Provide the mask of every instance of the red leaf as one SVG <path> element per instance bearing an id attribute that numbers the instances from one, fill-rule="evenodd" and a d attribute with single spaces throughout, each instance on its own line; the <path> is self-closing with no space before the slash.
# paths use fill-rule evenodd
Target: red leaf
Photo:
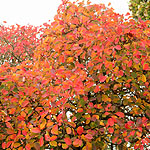
<path id="1" fill-rule="evenodd" d="M 94 138 L 93 137 L 91 134 L 87 134 L 86 133 L 85 138 L 90 139 Z"/>
<path id="2" fill-rule="evenodd" d="M 150 70 L 150 68 L 148 64 L 147 63 L 143 65 L 143 70 Z"/>
<path id="3" fill-rule="evenodd" d="M 41 132 L 40 129 L 36 127 L 37 128 L 33 128 L 32 127 L 31 132 L 36 133 L 40 133 Z"/>
<path id="4" fill-rule="evenodd" d="M 45 139 L 46 141 L 50 141 L 50 136 L 47 134 L 45 134 Z"/>
<path id="5" fill-rule="evenodd" d="M 102 82 L 104 82 L 105 81 L 107 77 L 105 76 L 101 76 L 99 81 Z"/>
<path id="6" fill-rule="evenodd" d="M 130 14 L 128 11 L 125 15 L 125 16 L 129 16 Z"/>
<path id="7" fill-rule="evenodd" d="M 118 50 L 121 50 L 121 46 L 119 45 L 118 45 L 114 47 Z"/>
<path id="8" fill-rule="evenodd" d="M 128 64 L 128 67 L 131 67 L 132 65 L 132 60 L 130 60 Z"/>
<path id="9" fill-rule="evenodd" d="M 2 143 L 2 148 L 5 149 L 6 147 L 6 143 L 4 143 L 6 142 Z"/>
<path id="10" fill-rule="evenodd" d="M 64 140 L 67 145 L 71 145 L 72 143 L 71 139 L 69 137 L 65 137 L 67 138 L 64 138 Z"/>
<path id="11" fill-rule="evenodd" d="M 73 143 L 74 146 L 77 147 L 81 146 L 82 144 L 82 140 L 76 139 L 75 139 Z"/>
<path id="12" fill-rule="evenodd" d="M 83 127 L 79 126 L 77 129 L 77 132 L 80 136 L 83 132 Z"/>
<path id="13" fill-rule="evenodd" d="M 25 146 L 26 150 L 31 150 L 31 148 L 30 144 L 28 144 Z"/>
<path id="14" fill-rule="evenodd" d="M 109 118 L 108 121 L 108 125 L 113 126 L 114 125 L 114 121 L 113 118 Z"/>
<path id="15" fill-rule="evenodd" d="M 109 133 L 113 133 L 114 131 L 114 129 L 112 128 L 108 128 Z"/>
<path id="16" fill-rule="evenodd" d="M 28 105 L 29 101 L 25 101 L 22 103 L 22 107 L 24 107 Z"/>
<path id="17" fill-rule="evenodd" d="M 117 112 L 116 115 L 122 118 L 124 118 L 124 113 L 120 112 Z"/>
<path id="18" fill-rule="evenodd" d="M 44 143 L 43 139 L 43 135 L 40 139 L 40 146 L 42 147 Z"/>

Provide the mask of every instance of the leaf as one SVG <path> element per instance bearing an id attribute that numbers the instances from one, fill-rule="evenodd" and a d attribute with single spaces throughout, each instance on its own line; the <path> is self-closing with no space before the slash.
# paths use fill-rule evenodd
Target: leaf
<path id="1" fill-rule="evenodd" d="M 77 132 L 80 136 L 83 132 L 83 127 L 81 126 L 80 126 L 77 128 Z"/>
<path id="2" fill-rule="evenodd" d="M 56 147 L 57 146 L 57 142 L 56 141 L 52 141 L 48 143 L 51 144 L 49 145 Z"/>
<path id="3" fill-rule="evenodd" d="M 42 147 L 44 143 L 43 137 L 42 135 L 39 141 L 40 141 L 40 146 Z"/>
<path id="4" fill-rule="evenodd" d="M 69 148 L 68 147 L 68 145 L 66 144 L 62 144 L 62 148 L 65 149 Z"/>
<path id="5" fill-rule="evenodd" d="M 68 127 L 66 129 L 67 134 L 71 134 L 71 129 L 72 128 Z"/>
<path id="6" fill-rule="evenodd" d="M 46 124 L 46 119 L 43 119 L 42 123 L 40 125 L 40 129 L 44 129 L 44 128 Z"/>
<path id="7" fill-rule="evenodd" d="M 84 150 L 92 150 L 92 143 L 88 142 L 86 144 L 86 149 Z"/>
<path id="8" fill-rule="evenodd" d="M 16 148 L 20 146 L 22 144 L 18 143 L 14 143 L 13 147 Z"/>
<path id="9" fill-rule="evenodd" d="M 146 62 L 143 66 L 143 70 L 150 70 L 150 68 L 148 64 Z"/>
<path id="10" fill-rule="evenodd" d="M 49 134 L 45 134 L 45 139 L 46 141 L 50 141 L 50 138 Z"/>
<path id="11" fill-rule="evenodd" d="M 72 143 L 71 139 L 69 137 L 65 137 L 67 138 L 64 138 L 64 140 L 67 145 L 71 145 Z"/>
<path id="12" fill-rule="evenodd" d="M 106 95 L 102 95 L 102 101 L 107 102 L 111 102 L 111 98 L 110 98 Z"/>
<path id="13" fill-rule="evenodd" d="M 112 128 L 108 128 L 108 132 L 111 133 L 115 132 L 114 131 L 114 129 Z"/>
<path id="14" fill-rule="evenodd" d="M 8 127 L 7 132 L 9 134 L 14 134 L 14 130 L 13 129 L 9 129 Z"/>
<path id="15" fill-rule="evenodd" d="M 117 112 L 116 115 L 122 118 L 124 118 L 124 113 L 120 112 Z"/>
<path id="16" fill-rule="evenodd" d="M 54 125 L 51 131 L 52 134 L 58 135 L 58 125 Z"/>
<path id="17" fill-rule="evenodd" d="M 99 81 L 102 82 L 103 82 L 108 78 L 105 76 L 101 76 Z"/>
<path id="18" fill-rule="evenodd" d="M 26 144 L 25 148 L 27 149 L 25 150 L 31 150 L 31 148 L 30 144 Z"/>
<path id="19" fill-rule="evenodd" d="M 146 82 L 146 78 L 144 74 L 143 74 L 141 79 L 142 79 L 143 82 Z"/>
<path id="20" fill-rule="evenodd" d="M 31 132 L 36 133 L 40 133 L 42 131 L 40 129 L 36 127 L 37 128 L 33 128 L 32 127 Z"/>
<path id="21" fill-rule="evenodd" d="M 113 118 L 109 118 L 108 120 L 108 124 L 109 126 L 113 126 L 114 124 L 114 119 Z"/>
<path id="22" fill-rule="evenodd" d="M 6 147 L 6 143 L 4 141 L 2 144 L 2 148 L 5 149 Z"/>
<path id="23" fill-rule="evenodd" d="M 57 136 L 52 136 L 51 138 L 50 136 L 50 141 L 53 141 L 57 139 Z"/>
<path id="24" fill-rule="evenodd" d="M 37 142 L 34 143 L 34 147 L 36 150 L 40 150 L 40 144 Z"/>
<path id="25" fill-rule="evenodd" d="M 128 67 L 131 67 L 132 65 L 132 61 L 131 59 L 128 63 Z"/>
<path id="26" fill-rule="evenodd" d="M 90 134 L 87 134 L 86 133 L 85 138 L 90 140 L 94 137 Z"/>
<path id="27" fill-rule="evenodd" d="M 24 101 L 21 106 L 24 107 L 28 105 L 29 103 L 29 101 Z"/>
<path id="28" fill-rule="evenodd" d="M 114 47 L 118 50 L 121 50 L 121 46 L 119 45 L 118 45 Z"/>
<path id="29" fill-rule="evenodd" d="M 47 125 L 47 127 L 49 127 L 53 125 L 55 123 L 53 122 L 48 122 Z"/>
<path id="30" fill-rule="evenodd" d="M 80 147 L 82 144 L 82 140 L 78 139 L 75 139 L 73 143 L 74 146 L 76 147 Z"/>

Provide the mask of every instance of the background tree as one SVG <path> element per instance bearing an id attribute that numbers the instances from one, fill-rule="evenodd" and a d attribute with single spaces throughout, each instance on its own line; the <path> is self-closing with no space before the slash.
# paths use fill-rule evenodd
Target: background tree
<path id="1" fill-rule="evenodd" d="M 12 65 L 18 65 L 22 62 L 28 59 L 33 61 L 33 57 L 34 51 L 39 44 L 40 44 L 41 40 L 40 34 L 38 34 L 42 31 L 40 31 L 40 27 L 35 27 L 30 25 L 26 26 L 21 26 L 17 24 L 18 25 L 14 25 L 6 27 L 7 26 L 1 25 L 0 28 L 0 64 L 1 66 L 4 62 L 8 62 Z"/>
<path id="2" fill-rule="evenodd" d="M 141 18 L 143 20 L 150 20 L 150 0 L 130 0 L 129 3 L 129 8 L 132 13 L 133 17 L 136 19 Z"/>

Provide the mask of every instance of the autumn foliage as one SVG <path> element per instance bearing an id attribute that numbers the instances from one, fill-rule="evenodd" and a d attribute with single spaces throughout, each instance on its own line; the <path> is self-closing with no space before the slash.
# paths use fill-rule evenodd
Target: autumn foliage
<path id="1" fill-rule="evenodd" d="M 150 1 L 148 0 L 130 0 L 129 3 L 129 8 L 132 13 L 132 16 L 136 19 L 142 18 L 140 19 L 144 20 L 150 20 Z"/>
<path id="2" fill-rule="evenodd" d="M 149 84 L 150 78 L 150 28 L 148 27 L 149 21 L 143 21 L 137 22 L 130 17 L 125 20 L 123 15 L 116 14 L 111 7 L 109 8 L 102 4 L 91 4 L 89 1 L 86 5 L 82 2 L 74 3 L 65 1 L 58 7 L 58 13 L 51 24 L 45 28 L 42 38 L 43 42 L 36 45 L 36 40 L 31 41 L 34 45 L 32 59 L 25 58 L 20 64 L 14 66 L 7 62 L 1 65 L 0 70 L 0 149 L 28 150 L 33 149 L 39 150 L 50 149 L 59 149 L 77 150 L 75 149 L 90 150 L 107 149 L 115 147 L 122 149 L 127 147 L 141 150 L 150 145 L 150 88 Z M 24 34 L 20 37 L 24 39 Z M 14 55 L 18 56 L 18 52 Z"/>
<path id="3" fill-rule="evenodd" d="M 39 27 L 35 27 L 30 25 L 26 26 L 21 26 L 17 24 L 18 25 L 14 25 L 7 27 L 3 25 L 0 26 L 0 64 L 1 66 L 4 62 L 8 62 L 11 66 L 15 66 L 28 59 L 31 60 L 33 59 L 33 56 L 35 48 L 40 44 L 41 40 L 39 33 L 43 29 L 39 30 L 41 29 Z"/>

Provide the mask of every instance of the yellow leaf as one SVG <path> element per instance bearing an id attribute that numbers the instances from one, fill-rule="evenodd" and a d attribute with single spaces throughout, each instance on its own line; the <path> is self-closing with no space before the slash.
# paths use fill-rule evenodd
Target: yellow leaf
<path id="1" fill-rule="evenodd" d="M 86 149 L 88 150 L 92 150 L 92 143 L 87 142 L 86 145 Z"/>
<path id="2" fill-rule="evenodd" d="M 67 60 L 68 64 L 69 63 L 73 62 L 74 58 L 75 57 L 68 57 Z"/>
<path id="3" fill-rule="evenodd" d="M 67 134 L 71 134 L 71 132 L 72 132 L 70 127 L 67 127 L 66 130 Z"/>
<path id="4" fill-rule="evenodd" d="M 104 125 L 103 121 L 100 121 L 99 125 L 104 126 Z"/>
<path id="5" fill-rule="evenodd" d="M 65 149 L 69 148 L 68 147 L 68 145 L 66 144 L 62 144 L 62 148 Z"/>
<path id="6" fill-rule="evenodd" d="M 145 75 L 142 75 L 142 78 L 141 78 L 143 82 L 146 82 L 146 78 Z"/>
<path id="7" fill-rule="evenodd" d="M 56 147 L 57 146 L 57 142 L 56 141 L 52 141 L 48 143 L 51 144 L 49 145 Z"/>
<path id="8" fill-rule="evenodd" d="M 106 95 L 102 95 L 102 101 L 107 102 L 111 102 L 111 99 Z"/>
<path id="9" fill-rule="evenodd" d="M 44 128 L 46 124 L 46 120 L 44 119 L 40 125 L 40 129 L 43 129 Z"/>
<path id="10" fill-rule="evenodd" d="M 49 127 L 53 125 L 55 123 L 51 122 L 48 122 L 47 125 L 47 127 Z"/>
<path id="11" fill-rule="evenodd" d="M 16 148 L 20 146 L 20 143 L 14 143 L 14 148 Z"/>

